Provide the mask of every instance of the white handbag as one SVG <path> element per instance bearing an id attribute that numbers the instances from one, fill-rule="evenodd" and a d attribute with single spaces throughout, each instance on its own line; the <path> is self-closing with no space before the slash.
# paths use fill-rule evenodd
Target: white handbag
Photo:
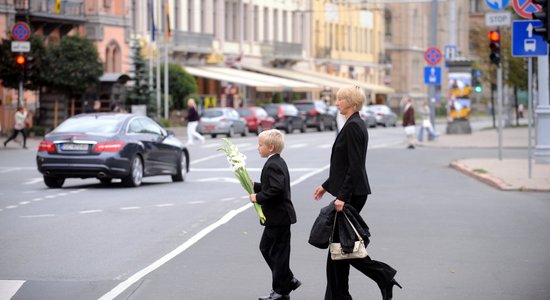
<path id="1" fill-rule="evenodd" d="M 355 259 L 364 258 L 368 256 L 368 255 L 364 241 L 345 213 L 343 214 L 353 229 L 356 235 L 359 240 L 354 242 L 353 252 L 349 253 L 343 253 L 341 243 L 333 243 L 332 239 L 334 232 L 336 221 L 337 215 L 335 215 L 333 229 L 329 245 L 329 250 L 331 254 L 331 259 L 334 260 Z"/>

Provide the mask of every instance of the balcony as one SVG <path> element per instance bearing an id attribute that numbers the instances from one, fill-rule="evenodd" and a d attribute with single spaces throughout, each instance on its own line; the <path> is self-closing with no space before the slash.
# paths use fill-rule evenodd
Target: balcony
<path id="1" fill-rule="evenodd" d="M 331 48 L 329 47 L 316 47 L 316 58 L 330 58 L 331 56 Z"/>
<path id="2" fill-rule="evenodd" d="M 84 5 L 83 0 L 62 0 L 59 14 L 55 14 L 55 0 L 14 0 L 16 15 L 19 17 L 25 17 L 29 15 L 31 22 L 43 22 L 66 23 L 83 23 L 87 20 L 84 15 Z"/>
<path id="3" fill-rule="evenodd" d="M 302 44 L 298 43 L 274 42 L 261 43 L 261 55 L 269 59 L 280 60 L 302 60 Z"/>
<path id="4" fill-rule="evenodd" d="M 213 46 L 212 46 L 214 38 L 213 34 L 197 33 L 193 32 L 179 31 L 173 31 L 173 41 L 174 45 L 173 49 L 175 52 L 196 53 L 211 53 L 213 50 Z"/>

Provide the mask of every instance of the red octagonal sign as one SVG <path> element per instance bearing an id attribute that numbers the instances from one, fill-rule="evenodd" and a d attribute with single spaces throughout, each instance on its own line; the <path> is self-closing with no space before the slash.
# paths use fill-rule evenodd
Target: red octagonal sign
<path id="1" fill-rule="evenodd" d="M 424 54 L 424 58 L 429 65 L 436 65 L 440 62 L 442 58 L 442 54 L 440 50 L 438 48 L 432 47 L 426 50 Z"/>
<path id="2" fill-rule="evenodd" d="M 17 41 L 26 41 L 30 38 L 31 32 L 30 28 L 28 24 L 24 22 L 16 22 L 12 27 L 11 33 L 14 40 Z"/>

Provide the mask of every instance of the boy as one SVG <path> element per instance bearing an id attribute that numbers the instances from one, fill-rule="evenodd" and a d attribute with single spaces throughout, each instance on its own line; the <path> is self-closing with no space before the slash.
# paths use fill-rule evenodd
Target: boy
<path id="1" fill-rule="evenodd" d="M 290 179 L 288 168 L 285 161 L 280 155 L 284 147 L 283 134 L 277 129 L 260 132 L 258 142 L 258 150 L 261 157 L 268 158 L 262 170 L 260 183 L 253 182 L 255 194 L 250 195 L 250 200 L 261 205 L 266 218 L 265 226 L 260 243 L 260 250 L 272 273 L 272 291 L 268 296 L 260 297 L 259 300 L 265 300 L 290 299 L 289 293 L 300 286 L 301 282 L 295 278 L 289 266 L 290 254 L 290 241 L 291 237 L 290 226 L 296 222 L 296 214 L 291 200 Z"/>

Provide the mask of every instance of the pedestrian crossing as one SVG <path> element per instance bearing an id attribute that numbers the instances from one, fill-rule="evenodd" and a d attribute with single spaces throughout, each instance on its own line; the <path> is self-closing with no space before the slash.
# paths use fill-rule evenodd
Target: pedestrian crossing
<path id="1" fill-rule="evenodd" d="M 23 285 L 26 281 L 20 280 L 0 280 L 0 300 L 10 300 L 17 292 Z"/>

